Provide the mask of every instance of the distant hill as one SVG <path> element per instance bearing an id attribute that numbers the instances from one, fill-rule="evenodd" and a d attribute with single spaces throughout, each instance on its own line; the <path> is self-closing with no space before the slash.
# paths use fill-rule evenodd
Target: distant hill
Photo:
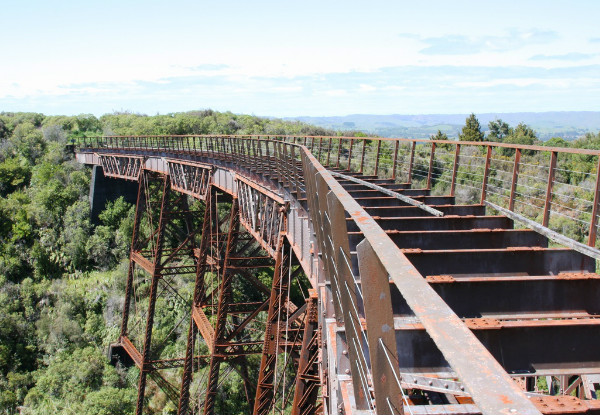
<path id="1" fill-rule="evenodd" d="M 345 116 L 317 117 L 290 117 L 285 120 L 296 120 L 327 128 L 339 130 L 358 130 L 386 137 L 397 137 L 426 138 L 440 130 L 452 137 L 457 137 L 463 125 L 468 114 L 443 114 L 403 115 L 399 114 L 387 115 L 354 114 Z M 540 139 L 545 140 L 558 136 L 570 140 L 578 138 L 588 132 L 600 132 L 600 112 L 584 111 L 566 111 L 564 112 L 552 112 L 490 113 L 476 114 L 484 130 L 487 130 L 488 123 L 494 119 L 499 118 L 513 126 L 521 122 L 526 123 L 536 131 Z"/>

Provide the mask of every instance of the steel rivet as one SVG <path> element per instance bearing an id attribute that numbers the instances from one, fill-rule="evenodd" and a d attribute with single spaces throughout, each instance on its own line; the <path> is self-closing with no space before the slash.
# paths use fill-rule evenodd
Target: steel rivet
<path id="1" fill-rule="evenodd" d="M 350 369 L 346 369 L 345 372 L 346 374 L 350 374 Z"/>
<path id="2" fill-rule="evenodd" d="M 433 381 L 429 381 L 428 383 L 431 387 L 433 385 Z"/>

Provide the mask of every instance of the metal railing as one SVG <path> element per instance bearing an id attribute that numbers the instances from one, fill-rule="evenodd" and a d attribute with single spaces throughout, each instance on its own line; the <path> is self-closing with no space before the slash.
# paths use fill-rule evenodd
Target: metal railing
<path id="1" fill-rule="evenodd" d="M 253 136 L 132 136 L 93 138 L 82 139 L 80 145 L 98 148 L 126 147 L 140 149 L 161 148 L 178 152 L 200 152 L 208 155 L 238 153 L 257 164 L 259 172 L 268 167 L 265 160 L 279 157 L 276 140 L 305 146 L 324 167 L 361 173 L 411 184 L 415 187 L 430 189 L 433 195 L 446 195 L 455 197 L 457 203 L 483 203 L 488 201 L 535 221 L 574 240 L 596 247 L 599 222 L 600 183 L 599 179 L 600 151 L 596 150 L 517 145 L 487 142 L 469 142 L 350 137 L 276 136 L 257 135 Z M 298 169 L 288 164 L 292 159 L 299 160 L 298 150 L 288 155 L 282 173 L 290 183 L 299 184 Z M 300 188 L 296 187 L 291 191 L 297 195 Z"/>
<path id="2" fill-rule="evenodd" d="M 372 410 L 373 406 L 367 386 L 374 374 L 387 373 L 388 382 L 373 382 L 378 413 L 402 413 L 403 407 L 398 391 L 399 369 L 390 364 L 396 357 L 397 344 L 393 331 L 380 330 L 384 326 L 393 327 L 390 281 L 394 284 L 483 413 L 539 413 L 510 377 L 473 334 L 432 288 L 378 224 L 341 185 L 326 168 L 357 172 L 424 187 L 435 193 L 448 194 L 466 202 L 491 200 L 552 227 L 554 218 L 564 216 L 586 223 L 588 243 L 595 244 L 600 186 L 598 179 L 598 151 L 511 145 L 498 143 L 472 143 L 441 141 L 336 137 L 241 136 L 154 136 L 150 137 L 101 137 L 84 139 L 78 147 L 81 152 L 119 152 L 134 155 L 175 157 L 179 154 L 227 163 L 274 182 L 290 197 L 306 201 L 326 279 L 331 286 L 336 323 L 345 327 L 355 399 L 359 409 Z M 360 272 L 354 276 L 351 265 L 346 220 L 348 214 L 365 237 L 356 250 Z M 593 165 L 587 172 L 573 170 L 568 163 L 574 158 L 586 166 Z M 564 210 L 566 202 L 572 204 L 574 211 L 588 215 L 583 218 L 571 216 Z M 579 188 L 581 193 L 570 194 L 567 188 Z M 569 179 L 562 172 L 581 175 Z M 366 321 L 366 338 L 362 326 L 361 320 Z M 576 185 L 567 181 L 578 180 Z"/>

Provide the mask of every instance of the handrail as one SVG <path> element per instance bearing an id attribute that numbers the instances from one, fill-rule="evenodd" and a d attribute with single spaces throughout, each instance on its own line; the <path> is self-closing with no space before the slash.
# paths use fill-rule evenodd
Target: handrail
<path id="1" fill-rule="evenodd" d="M 487 200 L 559 232 L 565 229 L 569 238 L 595 246 L 598 232 L 600 196 L 600 150 L 550 147 L 489 142 L 472 142 L 399 138 L 266 135 L 164 135 L 89 137 L 80 139 L 80 146 L 99 144 L 110 147 L 130 141 L 139 148 L 151 148 L 161 142 L 162 146 L 175 151 L 220 151 L 216 143 L 209 148 L 202 144 L 223 137 L 261 142 L 284 142 L 304 145 L 312 151 L 321 164 L 329 168 L 373 174 L 383 178 L 402 179 L 406 182 L 421 181 L 424 187 L 456 197 L 464 203 L 472 203 L 477 200 L 482 204 Z M 571 158 L 579 156 L 583 162 L 571 163 Z"/>
<path id="2" fill-rule="evenodd" d="M 173 159 L 174 154 L 196 155 L 232 163 L 242 168 L 255 171 L 276 181 L 291 195 L 300 196 L 299 189 L 305 189 L 310 215 L 324 266 L 333 290 L 338 324 L 344 324 L 349 345 L 353 384 L 359 409 L 367 409 L 370 402 L 360 402 L 361 392 L 358 379 L 364 379 L 364 367 L 356 364 L 361 361 L 356 354 L 365 353 L 361 346 L 362 342 L 352 337 L 357 335 L 355 322 L 359 317 L 351 306 L 357 302 L 351 288 L 357 283 L 344 265 L 350 256 L 345 221 L 346 211 L 363 234 L 366 249 L 360 249 L 358 253 L 359 266 L 372 267 L 375 260 L 382 268 L 383 273 L 362 275 L 360 280 L 369 284 L 369 290 L 378 289 L 389 296 L 389 280 L 391 279 L 425 329 L 472 396 L 483 414 L 511 413 L 534 414 L 540 413 L 500 365 L 461 320 L 433 289 L 386 233 L 319 161 L 306 145 L 277 140 L 259 140 L 246 137 L 214 136 L 184 136 L 188 140 L 170 140 L 149 142 L 142 139 L 155 137 L 111 137 L 93 138 L 98 147 L 84 145 L 79 151 L 104 151 L 108 148 L 139 154 L 167 155 Z M 369 339 L 369 348 L 374 354 L 382 339 Z M 388 343 L 386 352 L 395 355 L 397 345 Z M 387 320 L 393 314 L 390 306 L 381 311 Z M 367 318 L 367 327 L 376 327 L 379 322 Z M 119 142 L 121 138 L 136 141 L 132 143 Z M 298 175 L 299 163 L 302 167 L 303 175 Z M 372 251 L 376 256 L 369 256 Z"/>
<path id="3" fill-rule="evenodd" d="M 226 135 L 220 134 L 187 134 L 183 135 L 125 135 L 95 136 L 78 138 L 81 140 L 110 137 L 113 138 L 176 138 L 195 137 L 199 138 L 216 137 L 223 137 L 261 139 L 275 140 L 282 139 L 302 139 L 306 138 L 317 139 L 330 139 L 378 141 L 386 141 L 393 142 L 398 141 L 424 143 L 435 143 L 438 145 L 468 145 L 485 147 L 490 146 L 503 148 L 527 150 L 564 153 L 588 155 L 596 156 L 600 155 L 600 150 L 578 148 L 560 147 L 551 147 L 535 145 L 516 144 L 488 141 L 475 142 L 471 141 L 444 140 L 417 139 L 398 137 L 366 137 L 344 136 L 317 136 L 277 134 L 230 134 Z"/>

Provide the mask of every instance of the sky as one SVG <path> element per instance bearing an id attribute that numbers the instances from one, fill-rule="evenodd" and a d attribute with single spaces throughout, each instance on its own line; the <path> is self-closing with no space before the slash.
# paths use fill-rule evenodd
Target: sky
<path id="1" fill-rule="evenodd" d="M 470 0 L 270 1 L 102 0 L 69 1 L 51 0 L 0 0 L 0 40 L 0 111 L 27 111 L 71 115 L 87 113 L 98 115 L 119 111 L 153 114 L 206 109 L 279 117 L 361 114 L 433 114 L 568 111 L 600 111 L 600 0 L 512 0 L 480 1 Z"/>

